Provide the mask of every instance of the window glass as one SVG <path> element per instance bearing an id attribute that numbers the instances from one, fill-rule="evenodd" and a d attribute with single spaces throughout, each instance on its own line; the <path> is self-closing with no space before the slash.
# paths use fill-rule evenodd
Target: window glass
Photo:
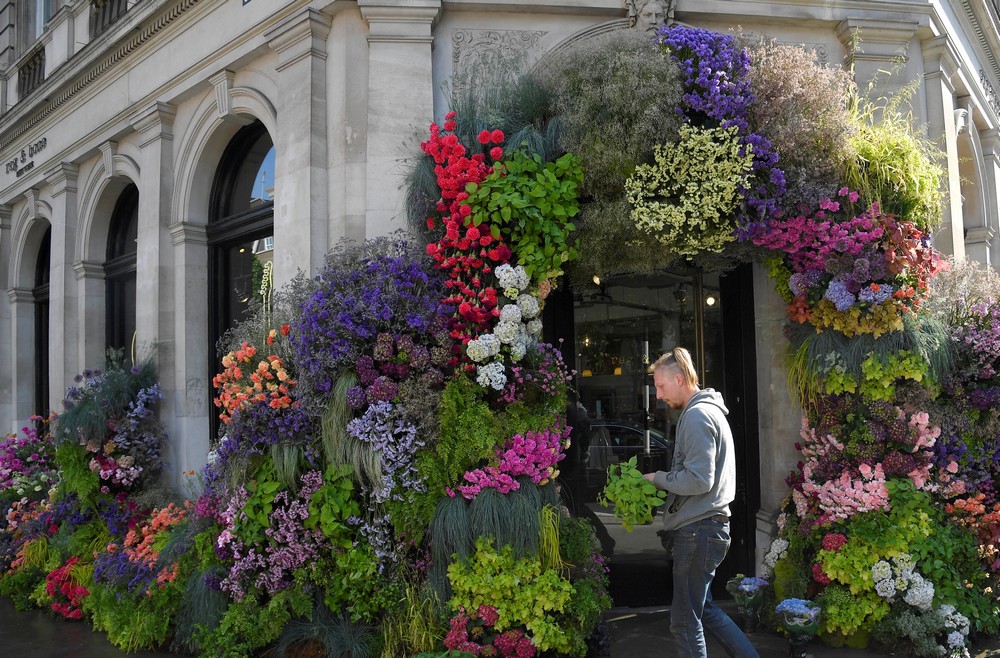
<path id="1" fill-rule="evenodd" d="M 137 304 L 136 290 L 138 214 L 139 189 L 133 184 L 129 184 L 120 195 L 113 211 L 109 229 L 107 259 L 104 266 L 106 293 L 106 347 L 123 350 L 128 355 L 132 354 L 135 337 Z"/>

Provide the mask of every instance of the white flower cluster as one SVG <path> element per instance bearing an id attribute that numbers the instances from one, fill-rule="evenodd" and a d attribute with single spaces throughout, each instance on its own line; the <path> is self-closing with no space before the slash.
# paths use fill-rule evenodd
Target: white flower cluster
<path id="1" fill-rule="evenodd" d="M 469 341 L 466 347 L 466 353 L 473 362 L 477 363 L 481 363 L 499 354 L 501 343 L 500 339 L 496 335 L 487 333 L 481 335 L 477 338 Z"/>
<path id="2" fill-rule="evenodd" d="M 882 560 L 875 563 L 871 569 L 876 591 L 880 597 L 892 602 L 897 595 L 901 594 L 903 601 L 912 606 L 925 611 L 931 610 L 934 593 L 933 583 L 914 570 L 915 564 L 910 554 L 903 553 L 892 558 L 892 563 Z"/>
<path id="3" fill-rule="evenodd" d="M 503 291 L 505 296 L 511 299 L 516 299 L 519 292 L 527 288 L 530 282 L 530 279 L 522 266 L 512 266 L 508 264 L 502 264 L 494 270 L 499 286 Z"/>
<path id="4" fill-rule="evenodd" d="M 500 361 L 495 361 L 487 364 L 478 366 L 477 371 L 477 382 L 480 386 L 493 388 L 495 390 L 502 390 L 506 384 L 507 379 L 504 369 L 504 364 Z"/>
<path id="5" fill-rule="evenodd" d="M 942 604 L 935 611 L 943 621 L 947 633 L 946 646 L 939 646 L 941 655 L 950 658 L 968 658 L 970 654 L 967 647 L 967 638 L 970 628 L 970 620 L 955 609 L 951 604 Z"/>
<path id="6" fill-rule="evenodd" d="M 766 579 L 773 577 L 774 572 L 774 568 L 779 559 L 783 556 L 789 547 L 789 543 L 786 539 L 780 538 L 775 538 L 763 558 L 763 570 L 762 577 Z"/>

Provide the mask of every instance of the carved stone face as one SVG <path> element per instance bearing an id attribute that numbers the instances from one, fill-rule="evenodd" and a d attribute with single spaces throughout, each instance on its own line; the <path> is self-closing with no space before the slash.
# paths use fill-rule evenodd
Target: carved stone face
<path id="1" fill-rule="evenodd" d="M 663 24 L 666 18 L 666 3 L 662 0 L 648 0 L 645 2 L 639 1 L 639 6 L 637 11 L 636 28 L 649 32 L 654 32 L 659 26 Z"/>

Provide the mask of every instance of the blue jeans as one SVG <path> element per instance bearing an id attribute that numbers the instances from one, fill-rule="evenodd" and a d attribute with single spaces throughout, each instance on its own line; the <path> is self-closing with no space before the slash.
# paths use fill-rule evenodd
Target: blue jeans
<path id="1" fill-rule="evenodd" d="M 759 654 L 736 623 L 712 602 L 710 587 L 717 568 L 726 556 L 731 541 L 728 522 L 705 519 L 673 530 L 673 599 L 671 607 L 671 632 L 678 646 L 678 658 L 707 658 L 705 631 L 711 634 L 732 658 L 757 658 Z"/>

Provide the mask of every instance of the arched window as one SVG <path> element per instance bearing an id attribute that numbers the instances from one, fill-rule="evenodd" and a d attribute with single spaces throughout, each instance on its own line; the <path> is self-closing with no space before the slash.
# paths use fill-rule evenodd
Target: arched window
<path id="1" fill-rule="evenodd" d="M 138 188 L 131 183 L 120 195 L 113 211 L 110 225 L 106 261 L 104 265 L 106 285 L 106 344 L 108 348 L 123 349 L 127 354 L 131 352 L 132 342 L 136 327 L 136 268 L 138 209 Z"/>
<path id="2" fill-rule="evenodd" d="M 209 293 L 210 376 L 218 371 L 216 343 L 237 321 L 243 318 L 253 299 L 261 294 L 261 284 L 271 265 L 273 245 L 273 197 L 274 151 L 272 139 L 262 123 L 254 122 L 240 130 L 231 141 L 223 156 L 212 188 L 211 209 L 207 230 L 211 287 Z"/>
<path id="3" fill-rule="evenodd" d="M 49 392 L 49 298 L 51 229 L 47 228 L 37 254 L 33 291 L 34 309 L 34 350 L 35 354 L 34 365 L 34 413 L 44 417 L 48 415 L 50 409 Z"/>

